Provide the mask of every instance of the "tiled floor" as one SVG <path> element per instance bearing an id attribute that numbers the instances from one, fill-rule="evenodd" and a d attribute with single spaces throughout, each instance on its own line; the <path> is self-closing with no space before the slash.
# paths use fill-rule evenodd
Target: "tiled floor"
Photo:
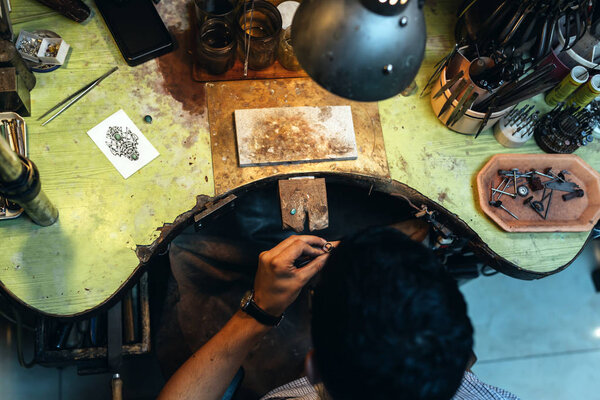
<path id="1" fill-rule="evenodd" d="M 600 293 L 596 293 L 590 275 L 597 262 L 596 253 L 600 253 L 600 241 L 596 241 L 587 248 L 573 265 L 556 275 L 537 281 L 520 281 L 499 274 L 488 278 L 483 277 L 466 284 L 461 288 L 467 299 L 470 315 L 475 328 L 475 351 L 479 359 L 473 371 L 484 381 L 511 391 L 525 400 L 549 399 L 553 400 L 600 399 L 600 323 Z"/>
<path id="2" fill-rule="evenodd" d="M 540 281 L 521 281 L 498 274 L 488 278 L 483 277 L 462 286 L 469 305 L 469 312 L 476 330 L 476 353 L 479 359 L 473 370 L 485 381 L 512 391 L 524 400 L 592 400 L 600 398 L 600 294 L 595 292 L 589 273 L 597 263 L 590 245 L 576 263 L 563 272 Z M 28 370 L 19 367 L 16 356 L 14 332 L 5 321 L 0 320 L 0 399 L 21 400 L 39 399 L 50 400 L 83 399 L 89 400 L 110 399 L 110 374 L 78 377 L 74 368 L 60 370 L 38 367 Z M 153 398 L 163 383 L 154 360 L 144 359 L 126 363 L 122 371 L 127 399 Z M 600 260 L 600 240 L 593 244 Z"/>

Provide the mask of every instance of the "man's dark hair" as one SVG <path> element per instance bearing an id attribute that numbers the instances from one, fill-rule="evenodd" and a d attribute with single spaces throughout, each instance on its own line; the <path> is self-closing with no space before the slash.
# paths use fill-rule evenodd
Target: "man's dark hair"
<path id="1" fill-rule="evenodd" d="M 451 399 L 459 387 L 473 344 L 473 330 L 466 311 L 466 305 L 455 281 L 444 269 L 431 251 L 393 228 L 371 228 L 343 240 L 335 250 L 321 274 L 320 280 L 315 289 L 312 304 L 312 333 L 316 365 L 326 388 L 334 399 L 399 399 L 438 400 Z"/>

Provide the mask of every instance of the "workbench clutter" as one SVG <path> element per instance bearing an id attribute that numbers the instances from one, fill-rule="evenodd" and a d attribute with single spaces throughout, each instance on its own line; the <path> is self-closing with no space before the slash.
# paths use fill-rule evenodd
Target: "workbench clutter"
<path id="1" fill-rule="evenodd" d="M 9 11 L 2 2 L 0 42 L 0 112 L 0 161 L 0 220 L 17 218 L 25 211 L 36 224 L 47 226 L 54 224 L 58 218 L 58 211 L 41 189 L 41 183 L 37 166 L 28 158 L 28 136 L 26 123 L 23 118 L 31 115 L 30 91 L 35 87 L 36 79 L 31 70 L 37 67 L 41 70 L 48 66 L 52 69 L 63 63 L 69 51 L 69 46 L 52 31 L 39 31 L 33 32 L 21 31 L 15 43 L 11 42 L 14 37 L 9 16 Z"/>
<path id="2" fill-rule="evenodd" d="M 21 156 L 28 157 L 28 143 L 26 125 L 25 121 L 17 113 L 0 113 L 0 135 L 9 145 L 11 150 Z M 22 214 L 23 210 L 21 206 L 1 196 L 2 188 L 0 184 L 0 220 L 16 218 Z"/>
<path id="3" fill-rule="evenodd" d="M 20 115 L 15 113 L 5 113 L 0 115 L 5 117 L 0 128 L 2 135 L 0 139 L 0 202 L 0 219 L 17 218 L 24 210 L 36 224 L 46 226 L 54 224 L 58 218 L 58 211 L 41 189 L 40 177 L 37 168 L 33 162 L 27 158 L 27 137 L 26 124 Z M 2 56 L 11 55 L 11 62 L 18 67 L 0 68 L 0 96 L 2 109 L 23 109 L 22 95 L 17 90 L 21 88 L 26 95 L 27 105 L 29 105 L 29 92 L 25 82 L 30 82 L 31 88 L 35 85 L 35 78 L 24 64 L 21 56 L 14 45 L 8 41 L 3 41 L 2 45 L 6 51 L 0 53 Z M 117 69 L 116 67 L 62 101 L 38 118 L 38 120 L 60 107 L 58 111 L 41 125 L 45 126 L 74 104 L 103 80 Z M 120 152 L 125 147 L 131 147 L 130 142 L 118 141 Z M 7 88 L 12 81 L 15 91 L 1 91 Z M 25 116 L 30 116 L 30 111 L 26 110 Z M 47 49 L 51 44 L 45 44 Z M 16 71 L 23 71 L 19 75 Z M 60 50 L 56 49 L 58 55 Z"/>
<path id="4" fill-rule="evenodd" d="M 29 32 L 22 30 L 19 34 L 15 43 L 16 48 L 24 59 L 32 63 L 31 68 L 37 72 L 46 72 L 53 67 L 62 65 L 64 63 L 70 48 L 70 47 L 62 38 L 53 32 L 47 31 L 33 32 Z"/>
<path id="5" fill-rule="evenodd" d="M 17 154 L 4 138 L 0 136 L 0 197 L 5 199 L 6 208 L 10 207 L 6 199 L 18 204 L 29 216 L 34 222 L 42 226 L 48 226 L 54 224 L 58 218 L 58 211 L 41 189 L 41 184 L 38 170 L 34 163 L 21 154 Z M 19 143 L 19 136 L 16 136 L 17 143 Z M 10 131 L 10 123 L 6 121 Z M 15 138 L 9 140 L 14 143 Z M 13 131 L 10 136 L 14 136 Z M 6 135 L 6 126 L 4 130 Z"/>
<path id="6" fill-rule="evenodd" d="M 414 79 L 424 58 L 426 35 L 422 1 L 352 0 L 290 1 L 239 0 L 195 0 L 196 21 L 194 25 L 196 42 L 194 54 L 193 79 L 200 82 L 248 79 L 269 79 L 310 77 L 330 92 L 348 99 L 360 101 L 377 101 L 393 97 L 408 88 L 409 94 L 415 90 Z M 343 17 L 331 19 L 344 9 Z M 369 40 L 373 37 L 385 37 L 387 40 Z M 238 55 L 234 56 L 236 46 Z"/>
<path id="7" fill-rule="evenodd" d="M 545 115 L 536 123 L 535 130 L 535 139 L 539 147 L 546 152 L 567 154 L 572 153 L 581 147 L 586 146 L 594 141 L 593 130 L 598 124 L 600 116 L 591 111 L 582 108 L 576 105 L 567 106 L 561 102 L 550 112 Z"/>
<path id="8" fill-rule="evenodd" d="M 236 78 L 249 77 L 249 70 L 257 71 L 268 70 L 264 72 L 278 78 L 280 66 L 289 71 L 297 71 L 301 68 L 295 56 L 291 42 L 291 32 L 290 27 L 293 16 L 300 3 L 295 1 L 286 1 L 276 6 L 270 2 L 261 0 L 242 1 L 232 0 L 194 0 L 196 21 L 194 25 L 195 31 L 195 67 L 211 75 L 222 75 L 233 69 L 232 73 Z M 210 76 L 198 79 L 212 80 Z"/>
<path id="9" fill-rule="evenodd" d="M 38 120 L 42 119 L 52 112 L 58 109 L 53 115 L 40 125 L 45 126 L 61 115 L 61 114 L 80 100 L 92 90 L 96 87 L 105 79 L 118 70 L 118 67 L 114 67 L 99 77 L 68 96 L 48 110 L 36 119 Z"/>
<path id="10" fill-rule="evenodd" d="M 13 43 L 9 40 L 0 40 L 0 110 L 5 111 L 12 111 L 16 112 L 20 115 L 26 117 L 31 115 L 30 91 L 36 86 L 36 78 L 27 65 Z"/>
<path id="11" fill-rule="evenodd" d="M 542 151 L 567 154 L 593 142 L 593 131 L 600 121 L 600 114 L 589 106 L 600 93 L 600 69 L 595 50 L 600 43 L 600 9 L 587 0 L 532 0 L 528 1 L 504 0 L 483 1 L 475 0 L 465 3 L 458 12 L 458 20 L 455 31 L 456 46 L 437 66 L 422 94 L 431 90 L 431 105 L 439 120 L 449 128 L 460 133 L 477 135 L 495 125 L 494 134 L 499 144 L 511 148 L 520 147 L 534 136 Z M 546 105 L 533 98 L 544 93 Z M 520 104 L 526 101 L 534 104 Z"/>
<path id="12" fill-rule="evenodd" d="M 150 353 L 150 315 L 148 274 L 143 274 L 138 283 L 124 293 L 122 301 L 106 311 L 97 312 L 86 318 L 80 318 L 76 321 L 70 320 L 64 321 L 49 317 L 41 317 L 37 319 L 35 329 L 37 333 L 35 362 L 40 365 L 52 367 L 73 365 L 69 363 L 74 359 L 79 360 L 78 373 L 85 374 L 107 372 L 111 366 L 107 365 L 107 353 L 113 351 L 113 343 L 119 343 L 118 347 L 123 356 L 129 356 Z M 108 356 L 114 362 L 114 353 Z"/>
<path id="13" fill-rule="evenodd" d="M 535 106 L 531 105 L 525 105 L 521 108 L 514 108 L 504 117 L 494 125 L 494 135 L 497 141 L 505 147 L 512 148 L 518 148 L 525 144 L 533 135 L 539 116 L 539 111 L 532 112 Z"/>
<path id="14" fill-rule="evenodd" d="M 501 154 L 495 156 L 482 168 L 477 177 L 479 203 L 483 211 L 503 229 L 509 232 L 583 232 L 590 231 L 600 216 L 600 174 L 576 155 L 532 154 Z"/>
<path id="15" fill-rule="evenodd" d="M 0 120 L 0 219 L 12 219 L 19 216 L 25 211 L 34 222 L 43 226 L 53 225 L 58 220 L 58 211 L 50 201 L 42 190 L 38 169 L 32 161 L 28 159 L 28 138 L 25 120 L 19 114 L 12 112 L 1 112 Z M 12 67 L 0 68 L 0 103 L 3 110 L 16 109 L 20 110 L 25 106 L 19 93 L 20 88 L 26 93 L 27 105 L 29 105 L 29 89 L 25 86 L 26 82 L 30 84 L 32 89 L 35 84 L 35 79 L 25 65 L 10 41 L 2 41 L 0 48 L 7 51 L 0 51 L 0 59 L 7 56 L 18 68 Z M 5 90 L 12 82 L 13 92 Z M 29 116 L 29 111 L 23 115 Z M 16 72 L 23 71 L 22 75 Z"/>

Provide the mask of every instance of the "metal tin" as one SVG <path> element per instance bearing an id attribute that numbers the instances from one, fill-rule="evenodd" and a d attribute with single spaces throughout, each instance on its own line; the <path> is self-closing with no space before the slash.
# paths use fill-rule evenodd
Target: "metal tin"
<path id="1" fill-rule="evenodd" d="M 23 143 L 25 150 L 23 155 L 27 157 L 29 155 L 28 148 L 28 140 L 27 127 L 25 121 L 19 114 L 12 112 L 0 112 L 0 125 L 2 120 L 12 119 L 20 121 L 22 125 L 23 139 Z M 23 209 L 16 210 L 12 210 L 6 209 L 5 215 L 0 215 L 0 221 L 5 220 L 14 219 L 18 217 L 23 213 Z"/>
<path id="2" fill-rule="evenodd" d="M 450 129 L 456 132 L 469 135 L 475 134 L 479 129 L 485 117 L 485 113 L 483 113 L 471 110 L 467 110 L 464 116 L 459 119 Z M 447 81 L 446 74 L 446 68 L 440 73 L 440 77 L 435 83 L 431 92 L 431 103 L 434 114 L 438 115 L 445 103 L 452 94 L 450 89 L 446 90 L 442 95 L 435 99 L 433 97 Z M 491 128 L 496 122 L 510 111 L 514 106 L 492 113 L 483 130 Z M 458 104 L 460 100 L 454 100 L 450 108 L 439 118 L 442 123 L 446 124 L 450 116 Z"/>

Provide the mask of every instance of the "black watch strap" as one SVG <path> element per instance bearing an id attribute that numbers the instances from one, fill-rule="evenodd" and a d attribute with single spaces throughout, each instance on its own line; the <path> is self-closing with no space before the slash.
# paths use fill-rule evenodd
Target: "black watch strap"
<path id="1" fill-rule="evenodd" d="M 283 314 L 280 316 L 274 316 L 268 313 L 263 310 L 255 303 L 254 298 L 254 291 L 248 291 L 244 296 L 241 302 L 240 306 L 241 310 L 245 312 L 259 322 L 265 325 L 270 326 L 278 326 L 283 318 Z"/>

